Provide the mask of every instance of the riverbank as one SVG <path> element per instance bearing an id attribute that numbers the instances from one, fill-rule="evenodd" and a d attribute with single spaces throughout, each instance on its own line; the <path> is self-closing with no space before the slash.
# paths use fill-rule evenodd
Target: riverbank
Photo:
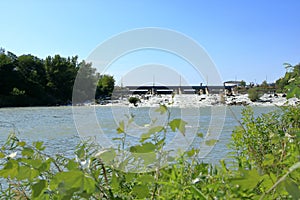
<path id="1" fill-rule="evenodd" d="M 136 105 L 136 107 L 154 107 L 163 104 L 167 105 L 171 107 L 197 107 L 223 105 L 233 106 L 237 105 L 242 106 L 274 106 L 295 105 L 300 104 L 300 100 L 296 98 L 287 99 L 284 94 L 265 94 L 257 101 L 253 102 L 248 98 L 248 94 L 243 94 L 231 96 L 217 95 L 219 94 L 200 95 L 183 94 L 179 95 L 153 95 L 135 96 L 141 100 Z M 95 104 L 98 106 L 135 106 L 129 103 L 128 98 L 124 98 L 119 100 L 112 100 L 104 102 L 101 104 Z M 90 103 L 86 105 L 91 105 Z"/>

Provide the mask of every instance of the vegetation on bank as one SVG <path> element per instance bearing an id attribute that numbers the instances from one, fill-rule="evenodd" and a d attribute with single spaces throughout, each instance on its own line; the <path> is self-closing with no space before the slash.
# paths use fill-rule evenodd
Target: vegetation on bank
<path id="1" fill-rule="evenodd" d="M 26 55 L 17 56 L 13 53 L 0 48 L 0 107 L 5 107 L 12 106 L 16 107 L 21 106 L 40 106 L 63 105 L 71 104 L 74 82 L 80 69 L 80 81 L 82 85 L 81 91 L 77 91 L 80 97 L 79 99 L 75 99 L 77 103 L 82 103 L 86 101 L 92 101 L 96 99 L 100 100 L 110 98 L 113 92 L 115 84 L 114 77 L 107 75 L 101 75 L 93 68 L 91 63 L 87 63 L 84 61 L 79 62 L 77 56 L 64 58 L 59 55 L 49 56 L 44 59 L 39 58 L 30 54 Z M 251 101 L 257 101 L 262 94 L 271 91 L 283 93 L 289 92 L 289 97 L 296 97 L 300 98 L 300 64 L 293 66 L 289 64 L 285 63 L 286 72 L 284 76 L 277 80 L 275 86 L 269 86 L 266 81 L 258 86 L 250 85 L 251 89 L 247 89 L 245 81 L 241 81 L 238 91 L 242 93 L 248 93 Z M 91 88 L 95 88 L 95 91 L 87 92 Z M 94 93 L 92 95 L 86 93 Z"/>
<path id="2" fill-rule="evenodd" d="M 91 87 L 95 87 L 96 91 L 96 96 L 93 98 L 103 98 L 111 95 L 113 90 L 115 81 L 113 77 L 108 75 L 101 75 L 96 73 L 96 69 L 92 68 L 92 64 L 84 61 L 78 62 L 78 58 L 77 56 L 65 58 L 58 55 L 53 56 L 55 57 L 48 56 L 45 60 L 29 54 L 25 55 L 17 56 L 10 52 L 6 52 L 1 48 L 0 55 L 0 107 L 15 106 L 37 106 L 60 105 L 70 104 L 72 101 L 72 95 L 74 83 L 76 77 L 79 69 L 81 70 L 82 82 Z M 84 92 L 81 96 L 85 97 Z"/>
<path id="3" fill-rule="evenodd" d="M 262 94 L 256 89 L 258 88 L 250 88 L 248 91 L 248 98 L 253 102 L 257 101 L 258 99 L 259 101 L 259 97 L 260 98 Z"/>
<path id="4" fill-rule="evenodd" d="M 137 106 L 137 103 L 141 102 L 139 101 L 141 100 L 137 97 L 131 96 L 133 97 L 129 97 L 128 101 L 130 102 L 128 103 L 134 104 L 132 105 Z"/>
<path id="5" fill-rule="evenodd" d="M 293 66 L 290 64 L 286 63 L 284 64 L 287 71 L 286 70 L 285 76 L 281 78 L 276 81 L 277 90 L 279 91 L 288 92 L 287 98 L 295 97 L 300 98 L 300 64 Z"/>
<path id="6" fill-rule="evenodd" d="M 248 88 L 246 86 L 245 82 L 241 80 L 241 84 L 238 88 L 239 93 L 248 93 L 249 99 L 254 102 L 259 100 L 261 96 L 265 93 L 275 92 L 279 93 L 283 93 L 287 94 L 286 98 L 290 98 L 295 97 L 300 98 L 300 63 L 294 66 L 290 65 L 292 64 L 284 63 L 286 70 L 284 77 L 278 79 L 274 85 L 270 85 L 265 81 L 264 81 L 259 85 L 250 84 Z"/>
<path id="7" fill-rule="evenodd" d="M 240 125 L 234 130 L 229 148 L 231 149 L 230 164 L 221 160 L 219 165 L 215 166 L 211 164 L 202 162 L 197 156 L 200 149 L 191 149 L 177 157 L 170 158 L 168 152 L 164 150 L 166 136 L 169 132 L 178 130 L 181 134 L 185 134 L 185 121 L 178 119 L 169 120 L 166 126 L 157 126 L 152 128 L 140 137 L 140 143 L 127 147 L 124 144 L 126 140 L 128 125 L 135 119 L 129 118 L 127 122 L 121 122 L 117 130 L 119 137 L 113 140 L 120 141 L 120 145 L 118 149 L 99 150 L 97 145 L 92 142 L 79 144 L 75 153 L 75 158 L 69 158 L 62 155 L 48 155 L 44 152 L 45 148 L 42 142 L 35 142 L 31 144 L 21 141 L 13 133 L 0 151 L 0 175 L 1 179 L 0 198 L 5 199 L 300 199 L 300 183 L 300 106 L 295 107 L 283 107 L 276 111 L 254 118 L 251 108 L 246 108 L 243 112 L 243 117 Z M 169 113 L 168 107 L 162 106 L 156 111 L 162 114 Z M 134 169 L 143 167 L 146 172 L 134 173 Z M 214 145 L 217 141 L 206 141 L 210 145 Z M 165 160 L 171 161 L 168 165 L 162 166 Z M 154 170 L 146 170 L 152 166 Z M 138 160 L 137 154 L 142 155 Z M 204 137 L 201 133 L 197 137 Z"/>

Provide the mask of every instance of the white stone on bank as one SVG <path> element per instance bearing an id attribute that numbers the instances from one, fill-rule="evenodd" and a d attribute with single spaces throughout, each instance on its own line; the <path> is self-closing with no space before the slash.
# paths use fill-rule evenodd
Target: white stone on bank
<path id="1" fill-rule="evenodd" d="M 200 95 L 194 94 L 179 94 L 174 96 L 170 95 L 154 95 L 140 96 L 136 95 L 141 101 L 137 103 L 137 107 L 157 107 L 162 104 L 166 105 L 170 107 L 200 107 L 222 105 L 237 105 L 244 106 L 248 105 L 253 106 L 274 106 L 295 105 L 300 104 L 300 100 L 296 98 L 287 99 L 284 95 L 280 94 L 272 95 L 268 94 L 264 94 L 259 100 L 260 101 L 253 102 L 248 98 L 248 94 L 241 94 L 233 96 L 220 95 L 216 94 L 207 94 L 209 95 L 204 94 Z M 104 105 L 95 105 L 98 106 L 124 106 L 135 107 L 134 105 L 129 103 L 127 98 L 116 100 L 112 100 L 108 102 Z"/>

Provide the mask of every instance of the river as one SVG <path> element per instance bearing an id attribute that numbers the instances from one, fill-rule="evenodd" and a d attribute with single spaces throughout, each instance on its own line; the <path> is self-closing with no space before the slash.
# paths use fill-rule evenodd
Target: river
<path id="1" fill-rule="evenodd" d="M 159 125 L 166 123 L 166 116 L 160 117 L 159 113 L 155 111 L 157 108 L 137 108 L 101 106 L 91 107 L 75 107 L 74 109 L 71 106 L 67 107 L 37 107 L 15 108 L 0 108 L 0 140 L 2 144 L 6 141 L 7 136 L 13 131 L 17 132 L 18 137 L 28 142 L 38 141 L 43 141 L 48 153 L 58 153 L 73 156 L 73 152 L 82 137 L 100 134 L 102 136 L 96 140 L 105 146 L 108 142 L 110 146 L 114 143 L 112 139 L 119 136 L 116 130 L 120 121 L 127 119 L 126 115 L 130 115 L 134 116 L 134 124 L 132 133 L 128 129 L 131 145 L 138 141 L 139 136 L 136 132 L 142 132 L 150 126 L 151 120 Z M 219 117 L 212 126 L 218 126 L 221 130 L 218 141 L 210 153 L 205 156 L 204 160 L 215 163 L 220 159 L 224 159 L 229 152 L 227 146 L 230 141 L 232 130 L 239 124 L 236 119 L 241 119 L 241 111 L 243 107 L 235 106 L 227 107 L 217 106 L 215 107 L 185 108 L 170 108 L 170 113 L 171 119 L 178 118 L 184 119 L 187 123 L 186 133 L 184 137 L 189 138 L 189 145 L 197 147 L 199 141 L 193 137 L 198 133 L 202 132 L 205 136 L 209 130 L 210 122 Z M 168 140 L 173 147 L 182 146 L 182 138 L 176 138 L 176 134 L 168 134 Z M 277 108 L 268 106 L 266 107 L 253 107 L 256 116 L 276 109 Z M 102 141 L 106 141 L 105 145 Z M 222 125 L 222 118 L 224 122 Z"/>

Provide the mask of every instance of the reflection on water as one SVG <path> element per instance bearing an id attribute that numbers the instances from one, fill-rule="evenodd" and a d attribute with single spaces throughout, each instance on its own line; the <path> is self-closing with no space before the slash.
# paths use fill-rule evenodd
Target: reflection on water
<path id="1" fill-rule="evenodd" d="M 152 122 L 159 124 L 166 124 L 167 120 L 167 116 L 161 116 L 154 110 L 157 108 L 138 108 L 116 107 L 76 107 L 75 109 L 80 109 L 87 112 L 80 112 L 80 120 L 87 123 L 84 127 L 84 135 L 82 132 L 78 135 L 73 117 L 72 107 L 31 107 L 27 108 L 0 108 L 0 141 L 3 145 L 10 131 L 15 131 L 19 132 L 19 137 L 29 142 L 39 140 L 44 141 L 48 153 L 62 153 L 71 156 L 73 151 L 80 140 L 80 136 L 97 134 L 101 128 L 103 136 L 110 142 L 110 145 L 114 145 L 112 138 L 117 137 L 116 130 L 120 121 L 128 118 L 128 116 L 134 116 L 133 131 L 129 131 L 130 145 L 138 141 L 140 136 Z M 176 118 L 182 118 L 188 122 L 187 127 L 187 133 L 184 139 L 188 142 L 192 142 L 191 146 L 199 147 L 201 140 L 198 139 L 194 140 L 194 133 L 200 132 L 206 134 L 208 130 L 211 119 L 219 116 L 212 116 L 212 107 L 201 107 L 199 108 L 170 108 L 171 112 L 171 119 Z M 219 141 L 213 149 L 211 153 L 206 156 L 205 161 L 215 162 L 225 157 L 228 152 L 227 145 L 229 142 L 233 128 L 239 124 L 234 117 L 241 119 L 241 109 L 244 107 L 234 106 L 230 107 L 231 111 L 227 108 L 219 106 L 219 108 L 226 109 L 225 122 L 220 136 Z M 180 145 L 184 143 L 181 137 L 174 137 L 176 134 L 171 133 L 167 135 L 169 146 Z M 254 107 L 255 115 L 268 112 L 275 109 L 275 107 Z M 93 122 L 90 118 L 91 116 L 97 119 L 97 123 L 88 123 Z M 95 111 L 95 116 L 90 114 Z M 218 110 L 218 107 L 213 108 Z"/>

